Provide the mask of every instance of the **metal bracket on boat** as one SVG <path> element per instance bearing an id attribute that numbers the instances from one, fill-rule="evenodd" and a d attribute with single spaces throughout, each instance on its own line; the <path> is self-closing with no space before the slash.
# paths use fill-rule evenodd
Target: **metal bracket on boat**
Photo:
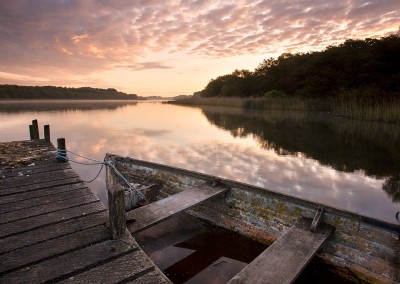
<path id="1" fill-rule="evenodd" d="M 315 232 L 317 228 L 322 221 L 323 217 L 324 206 L 320 205 L 318 208 L 316 213 L 313 219 L 312 223 L 310 227 L 310 231 Z"/>

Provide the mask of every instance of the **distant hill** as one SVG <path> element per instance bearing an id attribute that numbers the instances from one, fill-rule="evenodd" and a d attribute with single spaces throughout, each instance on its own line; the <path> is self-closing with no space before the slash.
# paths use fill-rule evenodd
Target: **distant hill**
<path id="1" fill-rule="evenodd" d="M 104 89 L 87 87 L 73 88 L 50 86 L 29 86 L 7 85 L 0 85 L 0 99 L 68 99 L 75 100 L 79 99 L 92 100 L 137 100 L 140 98 L 135 94 L 127 94 L 112 88 Z"/>

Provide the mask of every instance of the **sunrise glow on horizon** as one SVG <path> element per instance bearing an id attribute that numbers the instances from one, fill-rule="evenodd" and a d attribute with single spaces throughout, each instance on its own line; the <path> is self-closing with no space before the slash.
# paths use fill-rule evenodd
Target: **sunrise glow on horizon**
<path id="1" fill-rule="evenodd" d="M 162 1 L 150 0 L 144 1 L 48 0 L 22 1 L 0 1 L 0 84 L 35 85 L 53 85 L 58 86 L 112 88 L 141 96 L 165 96 L 190 95 L 204 88 L 211 79 L 238 69 L 254 70 L 265 58 L 276 57 L 285 52 L 302 52 L 323 50 L 326 46 L 339 44 L 350 38 L 359 39 L 387 36 L 400 30 L 400 0 L 359 0 L 339 1 L 319 0 L 291 1 L 254 1 L 250 0 L 230 1 L 199 0 L 195 1 Z"/>

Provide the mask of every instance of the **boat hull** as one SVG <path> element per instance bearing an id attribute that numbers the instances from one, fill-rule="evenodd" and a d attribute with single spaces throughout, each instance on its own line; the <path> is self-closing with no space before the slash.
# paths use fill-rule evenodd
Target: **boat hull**
<path id="1" fill-rule="evenodd" d="M 122 174 L 130 179 L 139 178 L 139 182 L 146 181 L 157 185 L 158 192 L 164 196 L 173 194 L 207 183 L 217 182 L 230 188 L 229 192 L 191 208 L 188 212 L 193 215 L 225 228 L 232 230 L 265 244 L 270 245 L 300 219 L 304 217 L 313 219 L 319 208 L 323 208 L 323 222 L 335 227 L 335 231 L 333 235 L 325 244 L 322 250 L 317 254 L 317 258 L 326 264 L 338 274 L 357 283 L 361 281 L 373 283 L 400 283 L 400 225 L 387 223 L 363 216 L 282 194 L 262 188 L 195 172 L 143 161 L 112 155 L 113 161 Z"/>

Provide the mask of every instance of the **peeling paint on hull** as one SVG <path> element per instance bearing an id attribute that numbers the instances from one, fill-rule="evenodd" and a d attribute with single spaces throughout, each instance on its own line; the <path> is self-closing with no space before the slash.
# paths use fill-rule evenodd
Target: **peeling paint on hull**
<path id="1" fill-rule="evenodd" d="M 361 281 L 365 283 L 400 283 L 400 226 L 388 223 L 329 207 L 324 207 L 323 221 L 335 227 L 335 232 L 317 255 L 319 259 L 331 267 L 338 274 L 357 283 Z M 218 179 L 219 182 L 231 188 L 224 196 L 220 196 L 190 209 L 189 213 L 225 228 L 232 230 L 268 245 L 272 243 L 298 220 L 303 217 L 313 218 L 320 204 L 315 203 L 285 195 L 265 189 L 224 179 Z M 117 167 L 132 182 L 156 184 L 159 196 L 164 197 L 209 182 L 215 181 L 217 177 L 185 170 L 113 155 Z"/>

